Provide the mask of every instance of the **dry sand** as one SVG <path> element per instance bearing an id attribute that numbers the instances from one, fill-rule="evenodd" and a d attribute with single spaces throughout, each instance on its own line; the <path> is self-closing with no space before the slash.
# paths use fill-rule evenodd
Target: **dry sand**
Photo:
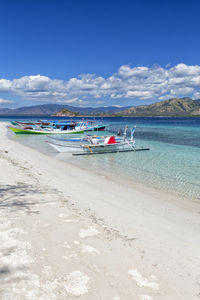
<path id="1" fill-rule="evenodd" d="M 136 299 L 140 300 L 165 299 L 187 300 L 200 299 L 200 207 L 198 203 L 192 203 L 177 199 L 148 190 L 130 186 L 90 172 L 47 156 L 7 138 L 7 130 L 4 123 L 0 123 L 0 282 L 0 300 L 7 300 L 38 300 L 87 299 L 119 300 Z"/>

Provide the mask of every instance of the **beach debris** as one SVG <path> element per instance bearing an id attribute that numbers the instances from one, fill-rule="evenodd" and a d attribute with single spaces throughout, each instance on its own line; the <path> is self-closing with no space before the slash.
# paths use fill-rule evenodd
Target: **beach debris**
<path id="1" fill-rule="evenodd" d="M 70 273 L 65 279 L 66 281 L 65 290 L 69 293 L 76 296 L 80 296 L 83 295 L 88 292 L 88 286 L 87 286 L 90 279 L 91 278 L 78 270 Z"/>
<path id="2" fill-rule="evenodd" d="M 148 279 L 142 276 L 136 269 L 131 269 L 133 270 L 129 270 L 128 272 L 136 282 L 136 284 L 140 287 L 146 287 L 150 288 L 154 290 L 159 290 L 159 285 L 156 281 L 159 279 L 155 278 L 157 277 L 152 275 L 151 274 L 150 279 Z"/>
<path id="3" fill-rule="evenodd" d="M 100 233 L 97 229 L 91 226 L 86 229 L 80 229 L 80 230 L 79 234 L 80 238 L 84 238 L 94 236 Z"/>

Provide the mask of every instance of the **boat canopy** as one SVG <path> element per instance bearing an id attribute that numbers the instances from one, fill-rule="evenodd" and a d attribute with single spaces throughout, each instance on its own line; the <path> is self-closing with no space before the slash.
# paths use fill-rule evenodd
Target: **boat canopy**
<path id="1" fill-rule="evenodd" d="M 61 122 L 63 123 L 59 122 L 55 122 L 57 123 L 54 125 L 59 126 L 65 126 L 66 125 L 71 126 L 75 126 L 75 123 L 67 122 Z"/>

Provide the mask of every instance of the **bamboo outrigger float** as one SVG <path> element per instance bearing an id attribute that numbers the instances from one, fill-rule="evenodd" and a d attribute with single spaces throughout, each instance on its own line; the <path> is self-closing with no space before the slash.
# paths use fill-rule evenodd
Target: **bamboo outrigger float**
<path id="1" fill-rule="evenodd" d="M 143 147 L 139 148 L 130 149 L 122 150 L 109 151 L 101 152 L 96 152 L 80 153 L 82 152 L 78 153 L 79 152 L 75 153 L 72 153 L 72 155 L 76 156 L 85 155 L 89 155 L 102 154 L 115 153 L 130 152 L 145 151 L 151 150 L 149 149 L 151 148 L 146 148 Z"/>

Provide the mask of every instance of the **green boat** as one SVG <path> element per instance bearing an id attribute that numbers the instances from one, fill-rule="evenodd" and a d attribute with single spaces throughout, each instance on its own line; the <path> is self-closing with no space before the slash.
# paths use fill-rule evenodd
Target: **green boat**
<path id="1" fill-rule="evenodd" d="M 43 130 L 37 129 L 39 130 L 33 129 L 25 129 L 17 127 L 13 127 L 9 126 L 8 128 L 14 132 L 16 134 L 46 134 L 47 135 L 52 134 L 75 134 L 84 133 L 84 130 L 78 129 L 65 130 L 57 129 L 49 129 Z"/>

